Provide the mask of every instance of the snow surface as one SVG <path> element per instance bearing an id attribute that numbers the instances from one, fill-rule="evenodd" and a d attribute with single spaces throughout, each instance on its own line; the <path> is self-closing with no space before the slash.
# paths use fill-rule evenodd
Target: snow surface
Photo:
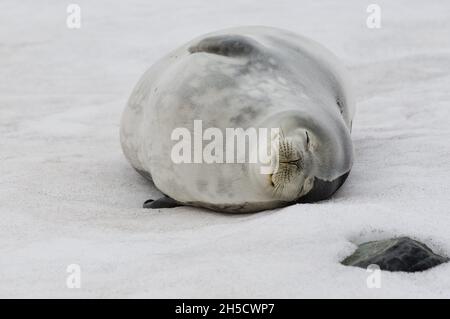
<path id="1" fill-rule="evenodd" d="M 366 24 L 368 1 L 177 1 L 173 0 L 131 1 L 77 1 L 82 10 L 82 29 L 70 30 L 65 25 L 67 1 L 1 0 L 0 6 L 0 297 L 294 297 L 450 297 L 450 264 L 445 264 L 422 273 L 381 273 L 381 289 L 369 289 L 365 283 L 369 274 L 363 269 L 343 266 L 338 262 L 354 250 L 358 242 L 395 236 L 410 236 L 426 243 L 438 253 L 450 255 L 450 4 L 449 0 L 426 1 L 377 1 L 382 10 L 381 29 L 367 29 Z M 357 111 L 353 127 L 356 161 L 349 179 L 339 193 L 329 201 L 246 215 L 227 215 L 194 208 L 179 208 L 156 211 L 140 209 L 142 202 L 159 193 L 133 170 L 122 155 L 118 138 L 120 116 L 131 90 L 144 71 L 159 57 L 194 37 L 210 31 L 239 25 L 268 25 L 292 30 L 320 42 L 340 57 L 349 68 L 355 84 Z M 68 289 L 66 284 L 68 264 L 80 264 L 82 285 L 80 289 Z"/>

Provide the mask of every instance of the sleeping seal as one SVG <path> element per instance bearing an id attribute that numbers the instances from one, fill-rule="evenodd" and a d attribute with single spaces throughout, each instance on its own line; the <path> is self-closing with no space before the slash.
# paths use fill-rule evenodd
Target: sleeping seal
<path id="1" fill-rule="evenodd" d="M 330 52 L 315 42 L 290 32 L 273 28 L 254 26 L 228 29 L 208 34 L 193 40 L 159 60 L 143 75 L 132 93 L 122 117 L 121 130 L 121 144 L 125 155 L 133 167 L 145 177 L 152 180 L 157 188 L 166 196 L 160 199 L 147 201 L 143 206 L 150 208 L 172 207 L 183 205 L 203 207 L 223 212 L 252 212 L 280 207 L 299 202 L 312 202 L 328 198 L 343 184 L 351 169 L 353 160 L 353 148 L 350 134 L 354 109 L 354 103 L 344 68 Z M 263 161 L 225 161 L 220 158 L 222 151 L 236 150 L 234 144 L 229 149 L 221 139 L 228 128 L 240 128 L 246 132 L 251 128 L 278 130 L 276 145 L 266 138 L 268 150 L 276 150 L 269 157 L 271 167 L 276 160 L 275 170 L 262 173 Z M 256 152 L 255 144 L 248 136 L 243 142 L 249 153 Z M 202 156 L 208 147 L 215 160 L 203 160 Z M 179 142 L 188 143 L 182 151 L 173 151 Z M 186 160 L 193 157 L 193 161 L 174 159 L 174 152 Z M 222 134 L 211 134 L 210 127 L 219 130 Z M 197 133 L 198 123 L 206 130 Z"/>

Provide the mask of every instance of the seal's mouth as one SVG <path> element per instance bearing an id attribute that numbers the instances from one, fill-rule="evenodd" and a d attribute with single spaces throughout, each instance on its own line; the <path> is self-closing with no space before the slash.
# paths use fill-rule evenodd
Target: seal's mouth
<path id="1" fill-rule="evenodd" d="M 292 188 L 292 186 L 298 185 L 299 179 L 304 179 L 299 177 L 303 175 L 302 171 L 302 167 L 300 161 L 292 161 L 288 162 L 280 163 L 279 164 L 278 170 L 271 175 L 271 181 L 276 193 L 285 192 L 287 188 Z"/>

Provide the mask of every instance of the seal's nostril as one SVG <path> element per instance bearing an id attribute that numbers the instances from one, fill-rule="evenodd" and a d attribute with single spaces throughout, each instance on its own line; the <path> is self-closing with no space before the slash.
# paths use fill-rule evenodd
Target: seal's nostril
<path id="1" fill-rule="evenodd" d="M 283 164 L 294 165 L 298 167 L 296 168 L 303 169 L 304 165 L 303 164 L 303 158 L 301 157 L 298 158 L 293 160 L 281 161 L 280 160 L 280 164 Z"/>
<path id="2" fill-rule="evenodd" d="M 283 164 L 294 165 L 298 167 L 299 167 L 300 159 L 296 159 L 296 160 L 285 161 L 281 161 L 280 164 Z"/>

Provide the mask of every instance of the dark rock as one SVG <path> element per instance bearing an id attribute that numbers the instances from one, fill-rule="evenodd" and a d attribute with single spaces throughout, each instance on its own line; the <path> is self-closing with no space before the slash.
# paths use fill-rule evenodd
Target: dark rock
<path id="1" fill-rule="evenodd" d="M 342 261 L 344 265 L 366 268 L 371 264 L 375 264 L 379 266 L 381 270 L 411 272 L 422 271 L 433 267 L 445 262 L 449 261 L 449 258 L 443 257 L 434 253 L 431 249 L 424 244 L 412 239 L 408 237 L 401 237 L 385 240 L 368 242 L 361 244 L 353 254 Z"/>

